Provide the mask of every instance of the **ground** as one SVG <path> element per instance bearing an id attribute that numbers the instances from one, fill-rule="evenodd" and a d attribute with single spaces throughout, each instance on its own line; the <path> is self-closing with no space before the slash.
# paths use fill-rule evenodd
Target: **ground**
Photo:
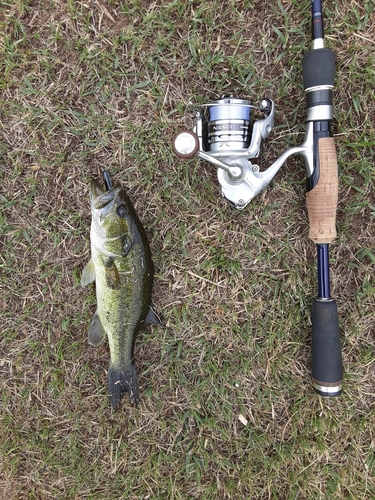
<path id="1" fill-rule="evenodd" d="M 303 143 L 305 111 L 300 60 L 310 47 L 310 1 L 142 1 L 9 0 L 1 2 L 0 21 L 0 128 L 0 249 L 0 374 L 0 490 L 6 499 L 206 499 L 369 499 L 375 497 L 374 462 L 374 268 L 375 264 L 374 127 L 374 1 L 325 2 L 326 45 L 334 50 L 337 59 L 333 125 L 339 164 L 339 194 L 337 236 L 330 249 L 332 296 L 337 300 L 343 351 L 344 383 L 342 397 L 326 399 L 315 394 L 310 383 L 311 303 L 317 292 L 315 247 L 309 239 L 305 199 L 305 171 L 302 159 L 289 159 L 269 186 L 242 211 L 235 211 L 221 198 L 215 168 L 198 159 L 184 161 L 172 155 L 171 138 L 180 129 L 192 126 L 192 104 L 208 102 L 228 92 L 256 103 L 263 96 L 273 98 L 276 108 L 275 127 L 265 144 L 261 168 L 267 168 L 286 148 Z M 89 179 L 100 176 L 105 168 L 127 189 L 149 236 L 156 271 L 153 300 L 168 322 L 164 328 L 149 328 L 136 340 L 135 359 L 140 385 L 140 405 L 134 409 L 125 397 L 118 412 L 108 405 L 106 379 L 109 355 L 107 343 L 94 350 L 86 341 L 88 325 L 95 308 L 95 286 L 80 287 L 81 272 L 90 257 Z"/>

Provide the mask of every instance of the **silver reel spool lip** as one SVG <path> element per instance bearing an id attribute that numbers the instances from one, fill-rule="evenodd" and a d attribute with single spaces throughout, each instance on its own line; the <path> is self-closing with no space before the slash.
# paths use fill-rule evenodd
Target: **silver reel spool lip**
<path id="1" fill-rule="evenodd" d="M 262 109 L 259 105 L 254 105 L 248 100 L 239 98 L 231 97 L 223 97 L 223 98 L 207 103 L 202 104 L 198 104 L 192 107 L 196 108 L 195 109 L 215 107 L 220 106 L 224 106 L 226 105 L 236 107 L 242 107 L 259 110 Z"/>

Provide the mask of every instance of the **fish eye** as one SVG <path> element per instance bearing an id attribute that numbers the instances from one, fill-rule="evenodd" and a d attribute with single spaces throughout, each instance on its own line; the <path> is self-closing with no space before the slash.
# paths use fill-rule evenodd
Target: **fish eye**
<path id="1" fill-rule="evenodd" d="M 123 218 L 127 216 L 128 214 L 128 210 L 126 206 L 124 205 L 119 205 L 116 211 L 118 216 Z"/>

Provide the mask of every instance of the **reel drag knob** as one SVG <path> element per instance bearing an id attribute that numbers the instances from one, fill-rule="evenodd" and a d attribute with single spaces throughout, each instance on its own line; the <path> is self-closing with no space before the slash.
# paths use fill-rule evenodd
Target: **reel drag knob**
<path id="1" fill-rule="evenodd" d="M 173 137 L 172 142 L 172 148 L 174 153 L 179 157 L 186 159 L 191 159 L 195 157 L 199 149 L 199 141 L 198 137 L 194 132 L 187 130 L 183 130 L 178 133 Z"/>

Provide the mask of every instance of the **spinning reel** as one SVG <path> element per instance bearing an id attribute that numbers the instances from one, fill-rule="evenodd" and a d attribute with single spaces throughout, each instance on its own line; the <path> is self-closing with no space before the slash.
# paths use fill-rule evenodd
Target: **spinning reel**
<path id="1" fill-rule="evenodd" d="M 275 110 L 273 100 L 266 98 L 261 99 L 258 106 L 252 105 L 250 101 L 229 96 L 223 96 L 222 98 L 210 103 L 202 105 L 195 110 L 195 123 L 192 130 L 183 130 L 176 134 L 172 141 L 172 149 L 177 156 L 186 159 L 190 159 L 197 156 L 218 168 L 218 179 L 221 186 L 222 196 L 234 207 L 241 210 L 272 180 L 288 156 L 297 153 L 301 154 L 305 157 L 306 165 L 311 164 L 312 156 L 312 139 L 299 147 L 290 149 L 281 155 L 268 169 L 261 171 L 258 164 L 262 146 L 262 141 L 267 138 L 273 127 Z M 257 110 L 263 116 L 258 119 L 253 119 L 251 110 Z M 312 171 L 312 165 L 307 171 Z"/>

